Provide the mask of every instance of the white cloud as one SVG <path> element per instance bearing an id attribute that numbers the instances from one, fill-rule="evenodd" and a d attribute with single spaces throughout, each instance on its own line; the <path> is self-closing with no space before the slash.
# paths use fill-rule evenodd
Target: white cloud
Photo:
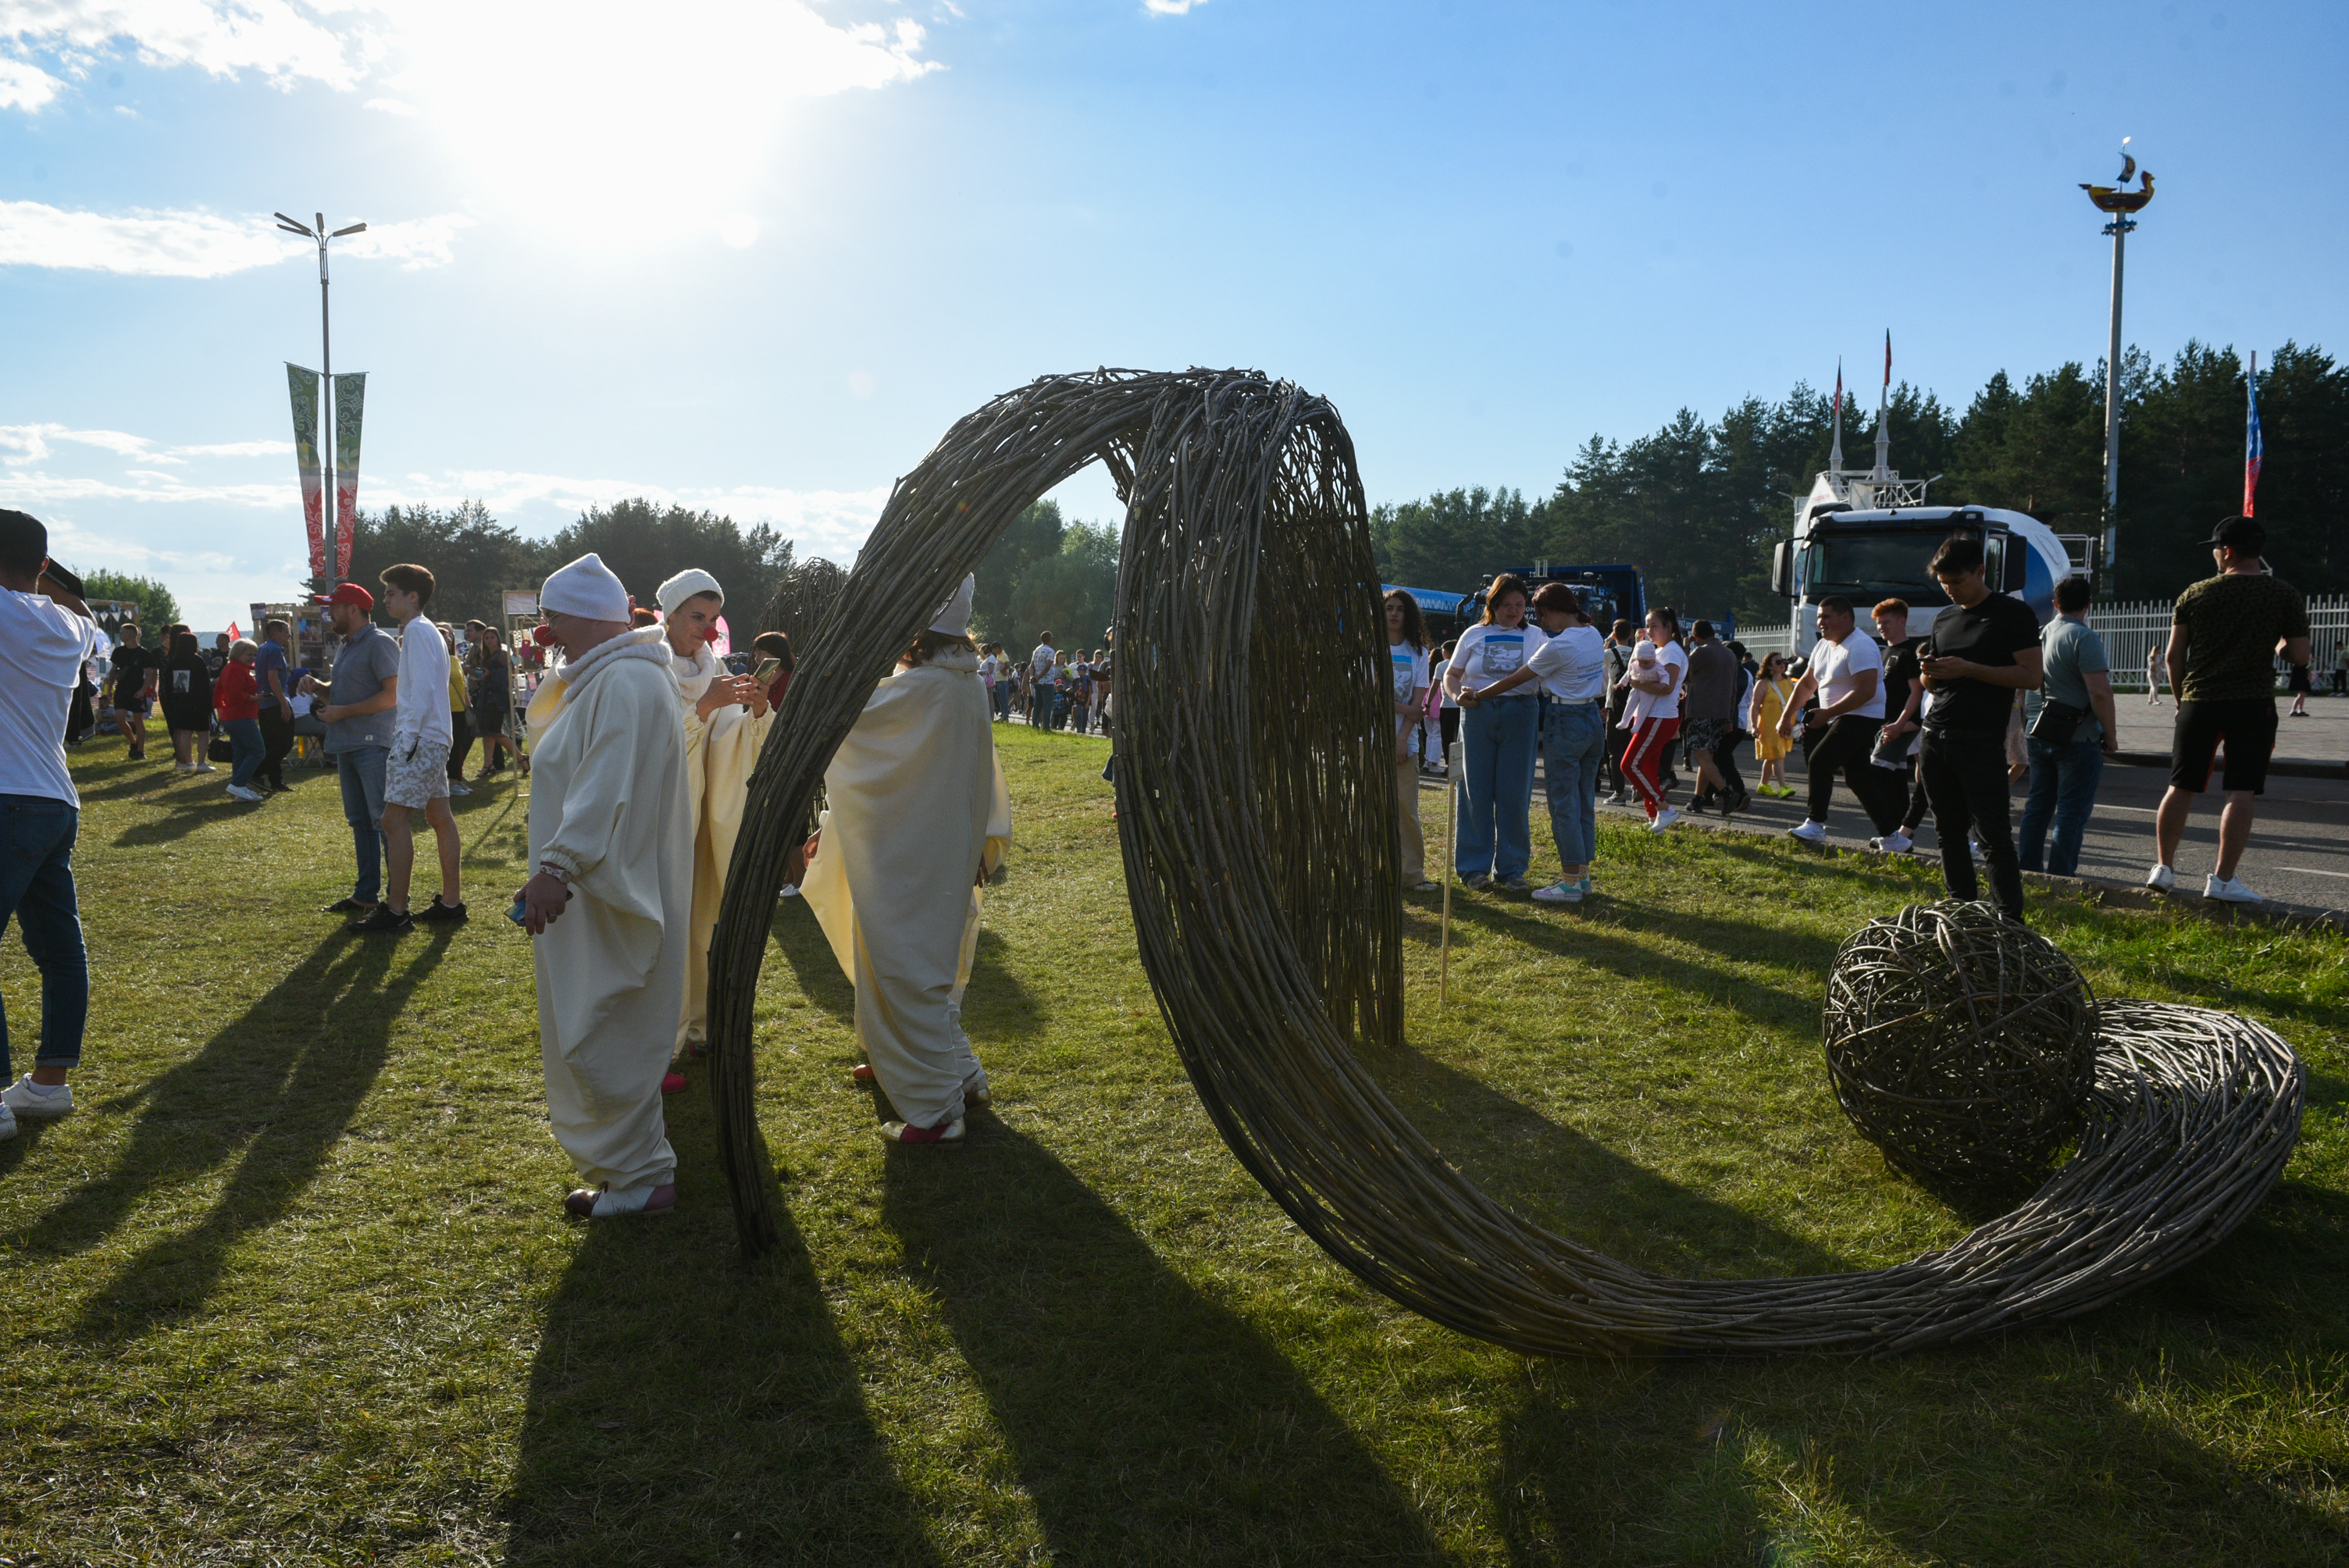
<path id="1" fill-rule="evenodd" d="M 148 65 L 194 67 L 216 77 L 232 77 L 250 71 L 282 86 L 306 78 L 341 88 L 354 88 L 383 47 L 375 20 L 330 4 L 293 4 L 286 0 L 0 0 L 0 34 L 21 48 L 69 58 L 128 47 Z"/>
<path id="2" fill-rule="evenodd" d="M 1145 11 L 1154 15 L 1185 15 L 1197 5 L 1206 4 L 1207 0 L 1144 0 Z"/>
<path id="3" fill-rule="evenodd" d="M 416 117 L 420 111 L 414 106 L 392 98 L 377 98 L 366 101 L 366 108 L 406 118 Z"/>
<path id="4" fill-rule="evenodd" d="M 56 98 L 64 86 L 59 80 L 28 62 L 0 57 L 0 108 L 19 108 L 29 112 L 37 111 Z"/>
<path id="5" fill-rule="evenodd" d="M 70 211 L 36 202 L 0 201 L 0 263 L 163 276 L 214 277 L 313 253 L 309 243 L 283 232 L 266 217 L 229 218 L 200 211 L 133 211 L 114 214 Z M 409 269 L 450 263 L 450 237 L 473 220 L 452 214 L 383 224 L 336 244 L 338 256 L 399 261 Z"/>

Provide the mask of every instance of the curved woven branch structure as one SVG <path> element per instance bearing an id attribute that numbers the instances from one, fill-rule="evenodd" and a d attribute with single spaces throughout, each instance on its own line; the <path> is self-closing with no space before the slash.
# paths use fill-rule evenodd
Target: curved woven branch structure
<path id="1" fill-rule="evenodd" d="M 751 1006 L 782 861 L 830 757 L 893 660 L 1020 510 L 1092 460 L 1107 461 L 1129 506 L 1120 564 L 1116 734 L 1120 836 L 1139 947 L 1174 1042 L 1217 1130 L 1252 1175 L 1334 1259 L 1401 1304 L 1466 1333 L 1537 1354 L 1898 1350 L 2086 1310 L 2180 1264 L 2226 1236 L 2273 1183 L 2297 1136 L 2303 1075 L 2282 1041 L 2241 1019 L 2147 1004 L 2110 1003 L 2078 1152 L 2029 1203 L 1948 1248 L 1891 1269 L 1776 1281 L 1679 1281 L 1626 1265 L 1513 1215 L 1452 1168 L 1380 1090 L 1361 1056 L 1401 1038 L 1400 908 L 1382 615 L 1351 443 L 1330 403 L 1252 372 L 1199 371 L 1051 377 L 1002 397 L 960 421 L 894 492 L 839 601 L 815 630 L 754 774 L 711 955 L 712 1083 L 722 1160 L 744 1248 L 754 1254 L 774 1242 L 773 1184 L 752 1112 Z M 1330 661 L 1298 679 L 1297 648 Z"/>
<path id="2" fill-rule="evenodd" d="M 781 631 L 790 641 L 795 660 L 804 653 L 808 641 L 824 615 L 838 603 L 847 585 L 850 573 L 828 560 L 817 557 L 795 562 L 778 583 L 761 630 Z"/>

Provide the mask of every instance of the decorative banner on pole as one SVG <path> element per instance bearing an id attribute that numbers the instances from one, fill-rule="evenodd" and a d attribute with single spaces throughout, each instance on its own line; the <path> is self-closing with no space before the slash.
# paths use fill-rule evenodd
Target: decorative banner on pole
<path id="1" fill-rule="evenodd" d="M 2251 355 L 2247 378 L 2249 396 L 2246 433 L 2246 449 L 2242 515 L 2249 518 L 2254 515 L 2255 492 L 2263 464 L 2263 440 L 2257 404 L 2257 356 L 2255 349 Z"/>
<path id="2" fill-rule="evenodd" d="M 336 577 L 347 576 L 356 515 L 366 373 L 339 374 L 334 377 L 335 450 L 337 559 Z"/>
<path id="3" fill-rule="evenodd" d="M 296 455 L 308 539 L 308 554 L 313 579 L 323 579 L 328 574 L 324 552 L 322 467 L 318 443 L 321 379 L 318 374 L 288 362 L 286 366 L 295 439 Z"/>

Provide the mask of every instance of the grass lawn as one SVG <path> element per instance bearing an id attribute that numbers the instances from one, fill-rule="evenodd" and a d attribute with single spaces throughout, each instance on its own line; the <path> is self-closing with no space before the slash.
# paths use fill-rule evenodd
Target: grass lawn
<path id="1" fill-rule="evenodd" d="M 991 898 L 967 1018 L 999 1097 L 960 1150 L 885 1150 L 869 1094 L 853 1086 L 852 995 L 803 907 L 779 908 L 760 1013 L 761 1114 L 785 1189 L 786 1245 L 756 1267 L 737 1261 L 701 1080 L 670 1105 L 681 1204 L 669 1218 L 586 1228 L 559 1215 L 569 1171 L 544 1127 L 528 942 L 501 917 L 525 841 L 511 782 L 458 801 L 476 921 L 457 932 L 362 942 L 316 909 L 348 888 L 349 840 L 328 779 L 255 809 L 98 742 L 76 760 L 85 799 L 78 873 L 94 964 L 94 1016 L 75 1116 L 0 1146 L 0 1563 L 1335 1563 L 2340 1564 L 2349 1539 L 2349 943 L 2033 898 L 2033 917 L 2102 992 L 2239 1008 L 2293 1042 L 2313 1077 L 2302 1144 L 2282 1186 L 2230 1243 L 2190 1268 L 2093 1317 L 1899 1360 L 1537 1361 L 1462 1338 L 1392 1305 L 1326 1260 L 1240 1171 L 1216 1137 L 1167 1042 L 1133 944 L 1098 743 L 998 727 L 1019 823 L 1009 882 Z M 1378 1075 L 1463 1171 L 1526 1213 L 1645 1266 L 1688 1274 L 1760 1274 L 1883 1264 L 1961 1234 L 1969 1220 L 1890 1174 L 1833 1106 L 1816 1042 L 1825 965 L 1864 920 L 1939 893 L 1927 875 L 1689 831 L 1662 841 L 1603 822 L 1599 900 L 1569 913 L 1477 894 L 1455 902 L 1452 1006 L 1437 1010 L 1434 900 L 1408 912 L 1409 1043 Z M 0 964 L 22 1064 L 36 1027 L 36 977 L 14 939 Z"/>

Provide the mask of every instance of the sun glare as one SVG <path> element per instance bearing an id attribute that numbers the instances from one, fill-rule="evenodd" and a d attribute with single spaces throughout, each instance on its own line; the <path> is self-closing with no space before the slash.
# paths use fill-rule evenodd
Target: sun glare
<path id="1" fill-rule="evenodd" d="M 657 7 L 600 0 L 483 5 L 429 0 L 395 8 L 404 57 L 393 81 L 399 101 L 420 103 L 485 201 L 529 219 L 565 222 L 586 244 L 618 247 L 648 232 L 700 231 L 740 249 L 757 242 L 758 222 L 742 212 L 791 100 L 908 80 L 936 67 L 918 57 L 924 32 L 916 24 L 836 26 L 796 1 L 674 0 Z"/>

